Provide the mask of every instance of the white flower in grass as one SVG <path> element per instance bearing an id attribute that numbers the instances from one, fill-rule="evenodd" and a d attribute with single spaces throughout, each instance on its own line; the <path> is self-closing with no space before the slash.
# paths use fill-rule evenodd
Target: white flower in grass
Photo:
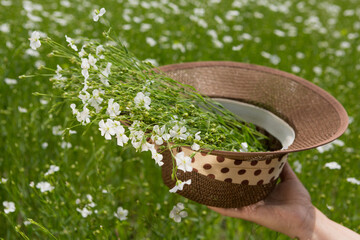
<path id="1" fill-rule="evenodd" d="M 6 80 L 4 80 L 7 85 L 13 85 L 17 84 L 17 80 L 16 79 L 6 78 L 4 79 Z"/>
<path id="2" fill-rule="evenodd" d="M 335 148 L 335 146 L 340 146 L 340 147 L 344 146 L 344 142 L 340 140 L 337 139 L 329 143 L 322 146 L 316 148 L 320 153 L 324 153 L 323 152 L 331 150 Z"/>
<path id="3" fill-rule="evenodd" d="M 108 62 L 106 67 L 99 75 L 101 81 L 104 85 L 109 86 L 108 78 L 111 72 L 111 69 L 112 63 Z"/>
<path id="4" fill-rule="evenodd" d="M 85 79 L 86 80 L 89 76 L 88 70 L 90 67 L 90 66 L 89 62 L 87 58 L 82 58 L 81 61 L 82 61 L 81 66 L 82 70 L 81 72 Z"/>
<path id="5" fill-rule="evenodd" d="M 18 111 L 21 113 L 26 113 L 29 111 L 27 109 L 22 107 L 18 106 Z"/>
<path id="6" fill-rule="evenodd" d="M 59 167 L 55 165 L 51 165 L 49 169 L 44 175 L 45 176 L 51 175 L 52 174 L 58 171 L 59 171 L 60 168 Z"/>
<path id="7" fill-rule="evenodd" d="M 102 52 L 105 50 L 103 46 L 104 45 L 100 45 L 96 47 L 96 54 L 100 59 L 104 59 L 106 57 L 103 55 L 101 55 L 101 51 Z"/>
<path id="8" fill-rule="evenodd" d="M 82 101 L 83 104 L 89 103 L 87 102 L 90 100 L 91 96 L 86 90 L 84 91 L 85 90 L 81 90 L 78 96 Z"/>
<path id="9" fill-rule="evenodd" d="M 37 31 L 33 31 L 35 32 L 32 32 L 30 39 L 29 37 L 30 43 L 30 47 L 34 50 L 35 50 L 41 46 L 40 37 L 40 33 Z"/>
<path id="10" fill-rule="evenodd" d="M 36 188 L 40 189 L 41 193 L 42 192 L 52 191 L 54 188 L 50 183 L 46 182 L 40 182 L 36 184 Z"/>
<path id="11" fill-rule="evenodd" d="M 85 50 L 84 49 L 84 45 L 81 49 L 81 50 L 78 55 L 79 55 L 80 58 L 82 58 L 87 54 Z"/>
<path id="12" fill-rule="evenodd" d="M 15 204 L 14 202 L 6 201 L 3 202 L 4 209 L 4 213 L 7 214 L 13 212 L 15 212 L 16 209 Z"/>
<path id="13" fill-rule="evenodd" d="M 97 60 L 94 56 L 93 57 L 90 53 L 88 57 L 88 62 L 90 66 L 91 66 L 95 69 L 97 70 L 98 69 L 96 65 Z"/>
<path id="14" fill-rule="evenodd" d="M 99 17 L 103 16 L 106 12 L 105 8 L 101 8 L 100 10 L 96 9 L 93 11 L 93 19 L 96 23 L 99 19 Z"/>
<path id="15" fill-rule="evenodd" d="M 113 118 L 119 115 L 122 112 L 118 109 L 120 109 L 120 105 L 118 103 L 114 103 L 114 99 L 112 97 L 108 102 L 107 114 L 109 114 L 110 118 Z"/>
<path id="16" fill-rule="evenodd" d="M 26 226 L 27 226 L 31 224 L 31 222 L 27 220 L 26 220 L 22 223 Z"/>
<path id="17" fill-rule="evenodd" d="M 174 206 L 169 215 L 169 217 L 173 219 L 174 221 L 179 223 L 180 221 L 181 223 L 181 219 L 186 217 L 188 216 L 187 212 L 183 211 L 184 209 L 184 205 L 181 203 L 179 203 L 175 206 Z"/>
<path id="18" fill-rule="evenodd" d="M 183 182 L 180 180 L 177 181 L 175 186 L 171 189 L 170 188 L 169 192 L 174 193 L 178 191 L 182 191 L 185 184 L 186 185 L 190 185 L 191 183 L 191 179 L 188 180 L 184 182 Z"/>
<path id="19" fill-rule="evenodd" d="M 90 105 L 94 107 L 96 109 L 96 113 L 99 113 L 102 108 L 101 109 L 100 105 L 103 101 L 103 98 L 100 97 L 100 94 L 104 94 L 105 92 L 103 90 L 99 89 L 96 89 L 92 91 L 93 95 L 89 100 Z"/>
<path id="20" fill-rule="evenodd" d="M 58 136 L 62 135 L 64 131 L 63 131 L 61 126 L 54 126 L 53 125 L 52 130 L 53 135 Z"/>
<path id="21" fill-rule="evenodd" d="M 78 51 L 78 49 L 76 45 L 74 44 L 74 40 L 66 35 L 65 36 L 66 40 L 69 44 L 67 45 L 70 46 L 74 51 Z"/>
<path id="22" fill-rule="evenodd" d="M 330 163 L 326 163 L 325 166 L 326 167 L 330 169 L 341 169 L 341 166 L 336 162 L 328 162 Z"/>
<path id="23" fill-rule="evenodd" d="M 76 104 L 72 103 L 70 106 L 70 107 L 72 110 L 72 112 L 74 115 L 78 113 L 78 110 L 76 108 Z"/>
<path id="24" fill-rule="evenodd" d="M 0 181 L 0 185 L 1 183 L 4 184 L 9 180 L 5 178 L 1 178 Z"/>
<path id="25" fill-rule="evenodd" d="M 192 169 L 191 162 L 191 158 L 189 156 L 185 156 L 184 152 L 178 152 L 175 157 L 176 161 L 177 167 L 179 170 L 183 170 L 185 172 L 191 172 L 193 168 Z"/>
<path id="26" fill-rule="evenodd" d="M 355 178 L 347 178 L 347 182 L 358 185 L 360 185 L 360 180 L 359 180 Z"/>
<path id="27" fill-rule="evenodd" d="M 61 80 L 66 80 L 66 77 L 63 77 L 61 73 L 62 69 L 63 70 L 58 64 L 57 66 L 57 70 L 54 72 L 57 74 L 52 77 L 56 80 L 63 81 Z"/>
<path id="28" fill-rule="evenodd" d="M 92 211 L 87 209 L 85 206 L 83 209 L 77 208 L 75 209 L 83 216 L 81 217 L 85 218 L 93 213 L 92 212 Z"/>
<path id="29" fill-rule="evenodd" d="M 138 95 L 134 98 L 135 105 L 138 107 L 143 107 L 148 110 L 150 109 L 149 105 L 151 104 L 151 100 L 150 97 L 146 96 L 144 93 L 140 92 L 136 94 Z"/>
<path id="30" fill-rule="evenodd" d="M 302 165 L 298 160 L 293 163 L 294 169 L 295 172 L 300 173 L 302 172 Z"/>
<path id="31" fill-rule="evenodd" d="M 99 129 L 101 132 L 101 136 L 105 136 L 105 139 L 109 140 L 111 139 L 111 135 L 114 135 L 115 133 L 113 126 L 114 125 L 113 120 L 109 119 L 108 118 L 106 124 L 102 119 L 99 123 Z"/>
<path id="32" fill-rule="evenodd" d="M 123 207 L 118 207 L 116 212 L 114 212 L 114 216 L 120 220 L 121 221 L 125 220 L 127 219 L 128 211 L 128 210 L 121 208 Z"/>
<path id="33" fill-rule="evenodd" d="M 188 136 L 188 134 L 186 134 L 187 129 L 185 128 L 187 127 L 183 126 L 181 128 L 176 124 L 169 132 L 172 138 L 184 140 L 186 140 Z"/>
<path id="34" fill-rule="evenodd" d="M 77 120 L 81 123 L 83 124 L 81 125 L 85 125 L 89 123 L 90 123 L 90 110 L 88 109 L 86 103 L 83 107 L 83 111 L 79 112 L 79 110 L 76 115 Z"/>

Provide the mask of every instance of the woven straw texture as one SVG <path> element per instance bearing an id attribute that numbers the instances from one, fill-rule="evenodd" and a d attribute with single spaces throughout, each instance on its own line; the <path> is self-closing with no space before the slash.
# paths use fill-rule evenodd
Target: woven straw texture
<path id="1" fill-rule="evenodd" d="M 337 138 L 346 130 L 348 119 L 346 112 L 339 102 L 326 92 L 312 83 L 291 74 L 261 66 L 231 62 L 198 62 L 171 65 L 160 67 L 160 70 L 170 77 L 183 83 L 191 85 L 204 95 L 211 97 L 231 99 L 255 105 L 270 111 L 284 120 L 294 129 L 296 137 L 294 143 L 286 150 L 277 150 L 269 152 L 243 153 L 224 151 L 212 151 L 211 154 L 235 160 L 250 161 L 265 161 L 269 159 L 281 158 L 288 153 L 314 148 L 332 141 Z M 192 183 L 178 193 L 192 200 L 206 205 L 229 208 L 234 208 L 249 205 L 265 198 L 273 190 L 277 179 L 273 179 L 270 183 L 254 185 L 231 183 L 214 179 L 194 171 L 185 173 L 178 171 L 178 178 L 183 181 L 191 179 Z M 172 163 L 170 151 L 164 153 L 164 164 L 162 168 L 162 175 L 165 184 L 170 188 L 175 187 L 175 181 L 171 179 Z"/>

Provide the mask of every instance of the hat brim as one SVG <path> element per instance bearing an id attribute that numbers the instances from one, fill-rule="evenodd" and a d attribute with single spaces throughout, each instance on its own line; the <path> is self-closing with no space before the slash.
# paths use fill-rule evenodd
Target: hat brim
<path id="1" fill-rule="evenodd" d="M 238 158 L 239 154 L 243 156 L 257 156 L 280 153 L 282 154 L 301 151 L 311 149 L 328 143 L 334 140 L 343 134 L 347 127 L 348 123 L 348 117 L 346 112 L 342 105 L 332 96 L 324 90 L 308 81 L 289 73 L 266 67 L 257 65 L 225 61 L 209 61 L 205 62 L 195 62 L 167 65 L 158 68 L 168 76 L 182 83 L 188 84 L 196 88 L 201 94 L 206 95 L 212 98 L 221 98 L 234 100 L 255 105 L 271 112 L 285 121 L 294 129 L 296 137 L 293 143 L 286 149 L 269 152 L 248 152 L 212 151 L 211 154 L 218 155 L 234 159 Z"/>

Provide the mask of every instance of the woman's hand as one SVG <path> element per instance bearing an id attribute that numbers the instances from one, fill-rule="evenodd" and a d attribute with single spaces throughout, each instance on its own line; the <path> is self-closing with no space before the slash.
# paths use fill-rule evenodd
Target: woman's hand
<path id="1" fill-rule="evenodd" d="M 281 181 L 270 195 L 264 200 L 252 205 L 236 209 L 229 209 L 210 207 L 209 208 L 225 216 L 239 218 L 253 222 L 289 236 L 293 238 L 306 239 L 360 239 L 359 235 L 352 231 L 332 221 L 328 218 L 312 205 L 310 196 L 308 192 L 292 170 L 287 162 L 280 176 Z"/>

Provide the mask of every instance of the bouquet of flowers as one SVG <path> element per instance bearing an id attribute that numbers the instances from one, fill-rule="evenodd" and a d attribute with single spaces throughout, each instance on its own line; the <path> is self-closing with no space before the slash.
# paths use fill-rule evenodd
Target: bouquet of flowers
<path id="1" fill-rule="evenodd" d="M 255 129 L 254 125 L 242 121 L 236 116 L 221 105 L 208 97 L 202 95 L 191 86 L 178 82 L 167 76 L 148 62 L 140 61 L 120 42 L 111 38 L 109 31 L 103 34 L 106 40 L 104 44 L 89 40 L 83 40 L 81 48 L 72 38 L 65 35 L 67 46 L 62 45 L 47 37 L 42 39 L 38 31 L 33 32 L 30 41 L 30 46 L 35 50 L 43 44 L 50 46 L 52 50 L 50 55 L 67 59 L 71 63 L 69 67 L 64 68 L 59 65 L 54 69 L 42 67 L 52 72 L 50 80 L 56 88 L 60 90 L 62 99 L 67 102 L 80 125 L 88 125 L 97 124 L 101 135 L 107 140 L 116 139 L 117 145 L 122 146 L 129 143 L 138 151 L 150 151 L 153 159 L 159 166 L 163 165 L 163 152 L 178 147 L 189 147 L 195 152 L 219 150 L 242 152 L 267 151 L 266 147 L 261 141 L 267 138 Z M 175 173 L 179 170 L 186 172 L 192 170 L 190 165 L 192 156 L 186 156 L 183 152 L 172 154 L 173 162 L 173 171 L 172 178 L 176 179 L 176 186 L 169 191 L 174 192 L 182 189 L 185 183 L 190 184 L 192 180 L 184 182 L 180 181 Z"/>

